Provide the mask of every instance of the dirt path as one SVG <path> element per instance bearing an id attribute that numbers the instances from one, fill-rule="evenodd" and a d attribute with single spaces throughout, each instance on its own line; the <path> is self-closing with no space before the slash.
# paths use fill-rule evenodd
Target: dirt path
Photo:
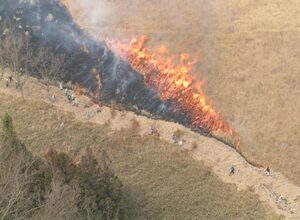
<path id="1" fill-rule="evenodd" d="M 288 219 L 300 219 L 300 188 L 292 183 L 279 173 L 271 171 L 271 176 L 264 176 L 264 170 L 254 167 L 249 164 L 232 148 L 212 138 L 202 136 L 178 124 L 174 123 L 150 119 L 146 117 L 136 115 L 131 112 L 124 112 L 114 111 L 114 118 L 109 107 L 103 107 L 101 113 L 96 113 L 95 106 L 84 108 L 82 107 L 90 103 L 88 98 L 83 96 L 78 98 L 79 107 L 75 107 L 69 104 L 63 92 L 56 87 L 51 87 L 51 94 L 55 94 L 56 98 L 55 106 L 64 111 L 70 112 L 79 120 L 109 125 L 112 129 L 131 128 L 133 123 L 131 119 L 135 119 L 138 123 L 138 130 L 141 134 L 148 133 L 151 126 L 156 127 L 160 134 L 161 138 L 170 142 L 173 134 L 179 128 L 183 133 L 182 137 L 185 141 L 181 148 L 188 150 L 192 153 L 194 159 L 202 161 L 214 171 L 224 182 L 236 184 L 239 189 L 248 189 L 259 195 L 261 200 L 272 208 L 276 213 L 284 215 Z M 44 85 L 38 83 L 36 79 L 29 79 L 25 85 L 24 90 L 25 98 L 40 101 L 50 102 Z M 16 96 L 22 95 L 14 89 L 14 84 L 6 89 L 4 80 L 0 81 L 0 93 Z M 234 164 L 236 168 L 236 173 L 232 176 L 228 175 L 230 164 Z M 196 142 L 197 146 L 192 147 Z M 177 143 L 174 146 L 180 147 Z M 91 116 L 87 120 L 87 115 Z"/>

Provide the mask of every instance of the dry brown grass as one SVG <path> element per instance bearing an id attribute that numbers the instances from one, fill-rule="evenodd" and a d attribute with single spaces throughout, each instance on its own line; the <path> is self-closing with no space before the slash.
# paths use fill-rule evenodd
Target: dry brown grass
<path id="1" fill-rule="evenodd" d="M 123 190 L 125 195 L 129 219 L 278 219 L 260 204 L 258 197 L 248 191 L 238 191 L 234 185 L 223 183 L 210 169 L 202 164 L 191 159 L 188 153 L 182 152 L 170 144 L 148 135 L 142 136 L 129 136 L 126 131 L 113 132 L 106 126 L 101 126 L 90 123 L 77 122 L 70 114 L 62 113 L 53 106 L 38 102 L 31 102 L 6 96 L 1 93 L 0 106 L 0 115 L 7 111 L 12 115 L 18 136 L 24 141 L 29 148 L 37 154 L 43 154 L 50 148 L 66 149 L 76 157 L 88 146 L 97 152 L 105 149 L 111 159 L 114 170 L 124 184 Z"/>
<path id="2" fill-rule="evenodd" d="M 160 1 L 132 0 L 124 1 L 116 0 L 114 1 L 106 1 L 113 9 L 113 19 L 103 22 L 94 29 L 97 34 L 105 30 L 124 36 L 123 25 L 127 25 L 128 35 L 149 35 L 152 39 L 148 46 L 155 48 L 165 45 L 171 49 L 170 54 L 186 52 L 196 54 L 200 52 L 201 61 L 197 67 L 196 76 L 200 77 L 204 76 L 207 80 L 205 91 L 208 97 L 217 108 L 240 134 L 244 145 L 242 150 L 248 158 L 259 163 L 268 164 L 300 185 L 300 149 L 300 138 L 299 131 L 300 118 L 298 114 L 300 107 L 300 76 L 299 72 L 300 66 L 299 30 L 300 20 L 300 0 L 275 0 L 271 1 L 267 0 L 254 1 L 250 0 L 236 0 L 228 1 L 186 0 Z M 89 24 L 88 17 L 81 13 L 85 23 Z"/>
<path id="3" fill-rule="evenodd" d="M 105 121 L 104 126 L 105 126 L 109 127 L 111 124 L 111 119 L 110 121 L 109 119 Z"/>
<path id="4" fill-rule="evenodd" d="M 172 134 L 176 136 L 176 138 L 182 138 L 182 137 L 184 134 L 182 130 L 178 129 L 176 129 L 176 131 Z"/>
<path id="5" fill-rule="evenodd" d="M 198 148 L 198 144 L 195 142 L 194 142 L 191 144 L 192 150 L 196 150 Z"/>
<path id="6" fill-rule="evenodd" d="M 112 102 L 110 108 L 110 113 L 113 120 L 115 118 L 117 114 L 116 107 L 116 103 L 114 102 Z"/>
<path id="7" fill-rule="evenodd" d="M 140 125 L 138 121 L 134 118 L 133 118 L 130 120 L 131 124 L 129 129 L 132 130 L 130 131 L 137 134 L 139 131 Z"/>

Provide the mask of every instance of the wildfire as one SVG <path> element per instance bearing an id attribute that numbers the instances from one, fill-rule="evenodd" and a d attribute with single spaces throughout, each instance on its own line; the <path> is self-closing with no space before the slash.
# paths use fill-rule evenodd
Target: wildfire
<path id="1" fill-rule="evenodd" d="M 167 56 L 168 49 L 164 47 L 159 48 L 157 51 L 153 52 L 149 49 L 145 47 L 145 42 L 149 39 L 145 36 L 143 36 L 139 39 L 134 38 L 128 43 L 122 42 L 117 40 L 109 39 L 105 40 L 110 48 L 121 57 L 127 61 L 132 67 L 134 69 L 140 73 L 143 74 L 146 85 L 157 90 L 162 100 L 169 101 L 173 103 L 176 107 L 175 111 L 183 112 L 192 119 L 193 126 L 194 125 L 202 128 L 208 132 L 219 131 L 230 134 L 233 134 L 234 132 L 225 121 L 221 118 L 219 113 L 215 111 L 212 105 L 208 102 L 202 89 L 203 81 L 197 81 L 193 78 L 191 73 L 196 61 L 190 61 L 190 57 L 189 54 L 180 54 L 180 61 L 177 65 L 175 61 Z"/>
<path id="2" fill-rule="evenodd" d="M 181 112 L 190 117 L 194 126 L 202 128 L 210 133 L 217 131 L 231 135 L 236 138 L 238 135 L 234 131 L 222 118 L 219 114 L 208 101 L 203 91 L 203 81 L 195 80 L 191 74 L 196 61 L 197 60 L 191 61 L 189 54 L 181 54 L 178 62 L 167 56 L 168 50 L 165 46 L 153 51 L 147 48 L 145 44 L 148 39 L 145 35 L 139 38 L 140 39 L 134 38 L 128 42 L 121 41 L 106 37 L 106 43 L 112 50 L 131 65 L 131 67 L 144 76 L 145 84 L 150 87 L 156 89 L 162 100 L 172 102 L 175 107 L 174 111 Z M 65 4 L 71 12 L 75 20 L 86 28 L 85 23 L 78 14 L 80 14 L 76 8 L 71 7 L 70 0 L 61 0 L 63 4 Z"/>

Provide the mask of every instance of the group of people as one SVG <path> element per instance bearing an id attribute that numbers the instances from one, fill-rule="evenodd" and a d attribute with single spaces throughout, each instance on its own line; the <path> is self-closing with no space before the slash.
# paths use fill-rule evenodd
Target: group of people
<path id="1" fill-rule="evenodd" d="M 95 114 L 95 112 L 92 110 L 87 110 L 85 113 L 85 119 L 88 120 L 92 118 Z M 96 114 L 100 113 L 102 110 L 102 105 L 100 102 L 96 105 L 96 109 L 94 110 L 96 110 Z"/>
<path id="2" fill-rule="evenodd" d="M 64 93 L 68 100 L 71 105 L 72 103 L 72 106 L 78 107 L 79 105 L 76 99 L 76 97 L 71 90 L 70 90 L 66 88 L 64 91 Z"/>
<path id="3" fill-rule="evenodd" d="M 182 146 L 184 144 L 185 140 L 184 139 L 178 140 L 177 136 L 175 135 L 177 134 L 173 134 L 171 139 L 172 141 L 172 143 L 177 144 L 180 146 Z"/>
<path id="4" fill-rule="evenodd" d="M 172 143 L 177 144 L 180 146 L 183 146 L 186 141 L 183 139 L 177 139 L 179 138 L 175 135 L 177 134 L 173 134 L 171 138 Z M 157 128 L 153 126 L 151 126 L 149 130 L 149 134 L 152 135 L 158 135 L 159 137 L 159 133 Z"/>
<path id="5" fill-rule="evenodd" d="M 63 85 L 61 82 L 58 87 L 62 90 L 64 90 L 64 93 L 67 98 L 69 102 L 72 106 L 79 107 L 79 103 L 78 103 L 77 99 L 72 90 L 70 90 L 67 88 L 64 89 Z M 85 119 L 88 120 L 94 116 L 94 111 L 89 110 L 85 112 Z M 101 112 L 103 106 L 101 102 L 97 102 L 99 103 L 97 104 L 95 110 L 97 114 Z"/>
<path id="6" fill-rule="evenodd" d="M 69 103 L 70 103 L 74 106 L 78 107 L 78 102 L 76 101 L 76 97 L 71 90 L 67 89 L 68 88 L 64 89 L 62 84 L 61 82 L 59 86 L 61 90 L 64 90 L 64 94 L 67 96 Z M 178 140 L 176 135 L 174 134 L 173 134 L 171 139 L 172 141 L 172 143 L 176 143 L 181 146 L 184 144 L 184 140 Z M 150 135 L 159 135 L 158 129 L 153 126 L 151 126 L 149 132 Z M 230 164 L 229 171 L 229 175 L 231 176 L 235 174 L 235 166 L 232 164 Z M 10 87 L 8 86 L 13 82 L 13 78 L 10 74 L 6 80 L 6 87 Z M 102 104 L 100 103 L 99 102 L 96 106 L 96 113 L 100 113 L 102 108 Z M 264 173 L 268 176 L 270 176 L 270 168 L 268 165 Z M 87 113 L 86 117 L 89 118 L 91 117 L 90 113 L 91 112 Z M 55 101 L 56 98 L 53 94 L 53 100 Z"/>

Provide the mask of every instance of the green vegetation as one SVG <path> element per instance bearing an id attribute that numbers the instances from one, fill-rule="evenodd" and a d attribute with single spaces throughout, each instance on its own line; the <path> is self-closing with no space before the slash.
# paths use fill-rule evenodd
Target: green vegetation
<path id="1" fill-rule="evenodd" d="M 97 207 L 102 209 L 108 201 L 112 210 L 122 207 L 129 219 L 279 219 L 262 205 L 257 196 L 249 191 L 240 191 L 232 184 L 225 184 L 207 167 L 191 158 L 187 152 L 183 152 L 171 145 L 152 136 L 137 136 L 133 131 L 125 130 L 118 132 L 112 132 L 108 127 L 76 121 L 72 115 L 61 112 L 54 107 L 45 103 L 35 102 L 9 97 L 1 94 L 0 105 L 0 114 L 7 112 L 13 117 L 17 135 L 33 153 L 40 156 L 45 155 L 47 166 L 53 167 L 49 170 L 60 170 L 57 174 L 51 176 L 55 181 L 50 184 L 56 193 L 64 193 L 69 196 L 62 196 L 71 201 L 88 202 L 79 204 L 75 207 L 64 207 L 66 210 L 75 210 L 75 214 L 70 211 L 65 216 L 73 216 L 79 213 L 83 215 L 89 214 L 98 215 L 97 209 L 78 212 L 86 207 Z M 80 193 L 73 196 L 74 189 L 69 185 L 74 181 L 78 182 Z M 55 214 L 56 209 L 48 205 L 41 214 Z M 99 187 L 104 183 L 108 183 L 104 191 L 100 190 L 96 193 L 90 190 Z M 107 191 L 111 192 L 109 199 L 98 203 L 94 202 L 106 195 Z M 100 172 L 106 177 L 102 182 L 96 183 Z M 106 167 L 111 167 L 113 171 L 105 173 Z M 73 203 L 57 203 L 67 206 Z M 94 201 L 86 201 L 85 196 L 90 198 Z M 60 196 L 50 196 L 46 198 L 55 198 Z M 124 201 L 119 201 L 123 194 Z M 90 159 L 91 152 L 95 156 Z M 80 169 L 77 161 L 81 161 Z M 64 187 L 56 187 L 62 183 Z M 119 188 L 121 180 L 123 187 Z M 49 148 L 54 150 L 49 152 Z M 123 215 L 122 211 L 118 214 Z"/>
<path id="2" fill-rule="evenodd" d="M 0 139 L 0 220 L 13 219 L 113 219 L 126 219 L 121 207 L 122 203 L 121 181 L 113 173 L 110 168 L 110 164 L 107 155 L 103 153 L 100 161 L 95 159 L 90 148 L 87 148 L 86 154 L 81 158 L 80 163 L 75 164 L 67 154 L 51 150 L 47 153 L 45 162 L 38 157 L 32 155 L 16 136 L 11 117 L 6 113 L 2 121 L 2 129 Z"/>

